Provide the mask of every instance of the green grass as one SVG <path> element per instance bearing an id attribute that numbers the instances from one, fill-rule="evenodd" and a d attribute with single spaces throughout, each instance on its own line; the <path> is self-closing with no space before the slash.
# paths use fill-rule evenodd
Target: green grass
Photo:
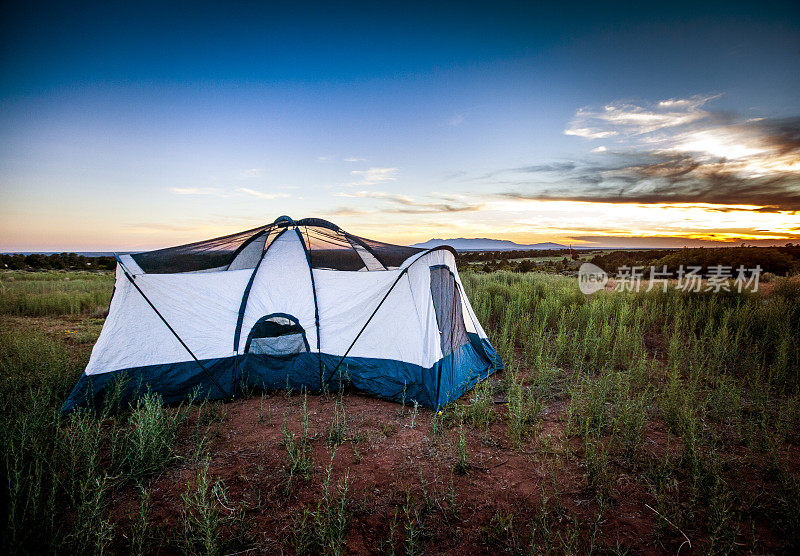
<path id="1" fill-rule="evenodd" d="M 220 452 L 215 442 L 230 426 L 239 406 L 212 402 L 165 408 L 157 394 L 147 394 L 131 407 L 120 407 L 112 395 L 102 407 L 61 416 L 58 410 L 84 368 L 110 295 L 114 277 L 100 274 L 2 272 L 0 280 L 0 426 L 0 483 L 4 521 L 0 547 L 7 553 L 98 553 L 119 550 L 150 554 L 163 545 L 174 551 L 213 554 L 261 547 L 251 534 L 250 514 L 261 520 L 284 508 L 292 523 L 281 523 L 280 550 L 342 553 L 354 521 L 377 511 L 387 519 L 373 547 L 364 536 L 365 549 L 412 553 L 437 552 L 444 537 L 472 533 L 491 550 L 561 552 L 624 551 L 613 538 L 601 534 L 609 514 L 623 508 L 630 490 L 653 509 L 651 533 L 630 549 L 675 552 L 687 533 L 698 552 L 764 551 L 759 537 L 770 530 L 779 552 L 796 549 L 800 531 L 800 481 L 792 457 L 800 440 L 800 300 L 796 278 L 776 279 L 773 293 L 685 294 L 674 291 L 580 294 L 574 278 L 534 273 L 461 273 L 468 297 L 508 369 L 435 414 L 416 405 L 377 414 L 371 432 L 344 393 L 311 407 L 305 392 L 257 399 L 248 423 L 277 434 L 253 451 L 237 456 Z M 472 522 L 474 507 L 453 485 L 481 485 L 496 471 L 512 467 L 536 473 L 543 493 L 512 509 L 492 507 L 482 522 Z M 361 472 L 381 450 L 402 450 L 416 442 L 421 447 L 420 485 L 412 493 L 406 482 L 391 498 L 370 505 L 378 491 Z M 333 454 L 344 441 L 358 441 L 358 457 L 348 461 L 349 473 L 315 472 L 312 454 Z M 223 477 L 214 466 L 227 458 L 260 459 L 270 449 L 273 465 Z M 447 495 L 429 493 L 422 466 L 435 484 L 446 485 Z M 159 523 L 166 503 L 176 508 L 170 524 Z M 292 408 L 294 422 L 281 421 L 280 407 Z M 178 484 L 166 497 L 164 484 Z M 247 477 L 247 486 L 238 485 L 236 476 Z M 313 492 L 313 503 L 299 502 Z M 64 326 L 81 334 L 63 334 Z"/>
<path id="2" fill-rule="evenodd" d="M 633 472 L 654 495 L 653 506 L 668 520 L 702 538 L 695 543 L 708 552 L 727 552 L 743 544 L 739 524 L 755 502 L 766 519 L 770 519 L 796 534 L 797 514 L 786 501 L 797 491 L 783 485 L 797 484 L 785 455 L 785 442 L 797 442 L 800 377 L 800 299 L 790 285 L 797 279 L 782 279 L 782 289 L 772 294 L 683 294 L 679 291 L 580 294 L 574 279 L 553 274 L 496 272 L 489 274 L 464 272 L 461 276 L 476 313 L 508 367 L 503 380 L 508 399 L 509 446 L 526 450 L 525 406 L 535 414 L 540 399 L 567 399 L 565 433 L 583 438 L 582 467 L 602 509 L 618 497 L 616 474 Z M 680 451 L 679 457 L 662 457 L 647 449 L 645 438 L 648 423 L 664 427 Z M 740 444 L 748 448 L 742 464 L 761 470 L 766 481 L 757 484 L 735 479 L 729 450 Z M 535 537 L 542 538 L 540 548 L 554 545 L 544 517 L 534 524 Z M 465 415 L 480 412 L 485 401 L 478 391 Z M 661 522 L 657 538 L 675 537 L 678 530 Z M 538 397 L 526 397 L 530 388 Z M 662 469 L 655 476 L 647 470 Z"/>
<path id="3" fill-rule="evenodd" d="M 676 290 L 643 292 L 599 292 L 589 296 L 582 294 L 573 278 L 545 274 L 498 272 L 489 274 L 464 272 L 462 279 L 474 309 L 504 361 L 513 361 L 532 369 L 559 367 L 580 371 L 623 370 L 633 374 L 646 375 L 652 357 L 664 356 L 667 367 L 700 379 L 707 379 L 722 374 L 742 379 L 756 377 L 773 391 L 782 394 L 795 393 L 800 387 L 800 304 L 797 297 L 777 295 L 768 297 L 758 293 L 682 293 Z M 649 347 L 648 340 L 658 343 Z"/>
<path id="4" fill-rule="evenodd" d="M 175 456 L 174 446 L 178 432 L 180 413 L 167 411 L 162 404 L 161 395 L 148 393 L 141 399 L 129 418 L 129 422 L 124 439 L 124 448 L 125 467 L 131 479 L 139 481 L 144 477 L 155 473 L 166 467 Z"/>
<path id="5" fill-rule="evenodd" d="M 350 518 L 348 507 L 348 493 L 350 485 L 348 472 L 338 483 L 334 485 L 331 477 L 333 468 L 334 451 L 319 493 L 317 504 L 312 508 L 304 508 L 294 525 L 295 547 L 298 554 L 322 554 L 340 555 L 345 553 L 345 540 Z"/>
<path id="6" fill-rule="evenodd" d="M 75 272 L 60 272 L 54 271 L 33 273 L 21 271 L 0 271 L 0 315 L 33 316 L 74 315 L 105 316 L 110 301 L 114 283 L 114 275 L 109 273 Z"/>

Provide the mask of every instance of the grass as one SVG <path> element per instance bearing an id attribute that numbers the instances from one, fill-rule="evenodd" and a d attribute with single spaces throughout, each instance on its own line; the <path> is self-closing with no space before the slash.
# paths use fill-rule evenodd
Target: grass
<path id="1" fill-rule="evenodd" d="M 0 273 L 0 315 L 33 316 L 78 315 L 105 316 L 111 297 L 115 277 L 110 273 L 80 272 L 59 272 L 55 271 L 31 273 L 22 271 L 8 271 Z"/>
<path id="2" fill-rule="evenodd" d="M 287 454 L 287 463 L 286 467 L 288 476 L 288 485 L 291 486 L 295 476 L 305 480 L 309 479 L 313 470 L 313 462 L 311 458 L 309 443 L 309 419 L 307 405 L 307 395 L 304 391 L 303 396 L 301 419 L 301 429 L 299 434 L 289 431 L 284 427 L 282 431 L 283 438 L 282 442 Z"/>
<path id="3" fill-rule="evenodd" d="M 348 501 L 349 475 L 347 471 L 344 476 L 337 484 L 333 485 L 332 476 L 334 451 L 319 493 L 317 505 L 312 509 L 304 508 L 294 528 L 296 552 L 300 554 L 317 554 L 322 553 L 336 555 L 344 554 L 347 528 L 349 523 Z"/>
<path id="4" fill-rule="evenodd" d="M 338 446 L 345 442 L 347 431 L 347 418 L 342 396 L 340 393 L 335 402 L 327 438 L 328 443 L 333 446 Z"/>
<path id="5" fill-rule="evenodd" d="M 797 278 L 775 279 L 771 293 L 683 294 L 675 291 L 579 293 L 575 278 L 533 273 L 465 273 L 461 276 L 472 305 L 508 368 L 435 414 L 408 401 L 406 407 L 355 404 L 349 393 L 314 399 L 304 393 L 263 394 L 231 404 L 199 400 L 168 408 L 154 392 L 123 408 L 112 395 L 102 407 L 61 416 L 59 408 L 85 366 L 111 293 L 113 276 L 88 273 L 0 273 L 0 479 L 4 519 L 1 547 L 8 553 L 153 553 L 163 545 L 174 551 L 214 554 L 250 549 L 263 552 L 338 553 L 357 549 L 414 554 L 452 550 L 455 537 L 474 550 L 561 552 L 676 551 L 687 537 L 699 552 L 791 552 L 800 537 L 800 475 L 795 461 L 800 432 L 800 291 Z M 637 516 L 641 538 L 620 537 L 615 524 Z M 257 428 L 240 446 L 236 439 L 242 422 Z M 396 490 L 371 482 L 379 473 L 389 473 Z M 516 491 L 534 482 L 525 496 L 507 497 L 505 485 Z M 314 462 L 331 458 L 325 472 L 315 471 Z M 235 420 L 243 407 L 253 407 L 246 419 Z M 351 439 L 358 452 L 338 449 Z M 406 464 L 420 467 L 408 474 Z"/>
<path id="6" fill-rule="evenodd" d="M 124 441 L 124 453 L 126 468 L 131 479 L 139 481 L 144 477 L 157 472 L 164 468 L 175 457 L 174 446 L 178 430 L 180 413 L 165 411 L 160 395 L 148 393 L 141 399 L 129 418 L 129 422 Z"/>
<path id="7" fill-rule="evenodd" d="M 195 473 L 194 484 L 187 484 L 186 491 L 181 495 L 182 507 L 183 537 L 183 546 L 187 553 L 214 555 L 221 554 L 223 543 L 220 534 L 226 520 L 224 500 L 226 500 L 224 483 L 219 480 L 215 480 L 209 473 L 210 460 L 206 459 L 201 468 Z"/>

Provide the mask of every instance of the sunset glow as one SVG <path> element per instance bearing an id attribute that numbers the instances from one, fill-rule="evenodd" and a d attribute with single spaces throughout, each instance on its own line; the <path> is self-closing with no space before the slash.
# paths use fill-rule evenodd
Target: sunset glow
<path id="1" fill-rule="evenodd" d="M 434 11 L 425 15 L 441 21 L 440 33 L 420 23 L 413 10 L 381 15 L 399 25 L 394 33 L 376 32 L 357 14 L 336 26 L 327 25 L 326 8 L 310 16 L 289 10 L 210 19 L 178 12 L 138 17 L 142 39 L 124 34 L 120 20 L 106 21 L 59 9 L 32 24 L 31 14 L 22 7 L 7 19 L 6 57 L 0 88 L 0 251 L 107 251 L 147 249 L 198 240 L 263 224 L 282 214 L 324 217 L 360 235 L 409 244 L 433 238 L 489 237 L 527 243 L 550 241 L 572 245 L 641 247 L 753 243 L 760 246 L 800 240 L 800 79 L 795 56 L 800 46 L 797 20 L 784 15 L 769 22 L 717 18 L 712 8 L 676 18 L 664 9 L 638 14 L 587 12 L 578 25 L 559 12 L 500 12 L 503 33 L 491 31 L 481 17 Z M 56 37 L 67 27 L 82 38 L 65 44 Z M 610 25 L 622 25 L 612 44 L 602 39 Z M 676 35 L 676 21 L 694 31 Z M 735 43 L 740 55 L 731 56 L 727 45 Z"/>

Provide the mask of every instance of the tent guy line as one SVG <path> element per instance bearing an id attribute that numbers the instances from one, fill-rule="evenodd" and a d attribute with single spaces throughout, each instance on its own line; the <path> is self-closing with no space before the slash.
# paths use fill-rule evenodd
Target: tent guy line
<path id="1" fill-rule="evenodd" d="M 235 395 L 234 393 L 227 393 L 202 364 L 192 351 L 169 323 L 157 309 L 128 272 L 124 265 L 115 254 L 117 262 L 125 276 L 141 295 L 170 331 L 191 356 L 204 373 L 212 382 L 220 392 L 226 401 L 231 401 Z"/>

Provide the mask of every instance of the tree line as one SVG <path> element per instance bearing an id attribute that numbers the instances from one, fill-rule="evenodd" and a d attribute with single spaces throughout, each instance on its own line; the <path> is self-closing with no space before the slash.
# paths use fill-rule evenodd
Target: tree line
<path id="1" fill-rule="evenodd" d="M 22 254 L 0 254 L 0 268 L 12 270 L 114 270 L 117 262 L 113 256 L 102 256 L 94 257 L 65 252 L 52 254 L 34 253 L 26 255 Z"/>
<path id="2" fill-rule="evenodd" d="M 741 266 L 749 270 L 760 266 L 762 274 L 768 272 L 778 275 L 788 275 L 800 273 L 800 245 L 788 244 L 782 247 L 746 247 L 655 249 L 642 249 L 597 251 L 588 261 L 613 275 L 622 267 L 643 267 L 644 275 L 648 277 L 651 266 L 662 272 L 664 266 L 674 275 L 680 268 L 701 267 L 705 273 L 710 267 L 720 265 L 731 267 L 734 273 Z M 492 251 L 460 253 L 458 257 L 459 268 L 491 272 L 498 270 L 520 272 L 541 271 L 570 274 L 576 272 L 582 263 L 578 256 L 586 251 L 566 250 L 539 251 Z M 539 262 L 533 259 L 549 257 Z"/>

